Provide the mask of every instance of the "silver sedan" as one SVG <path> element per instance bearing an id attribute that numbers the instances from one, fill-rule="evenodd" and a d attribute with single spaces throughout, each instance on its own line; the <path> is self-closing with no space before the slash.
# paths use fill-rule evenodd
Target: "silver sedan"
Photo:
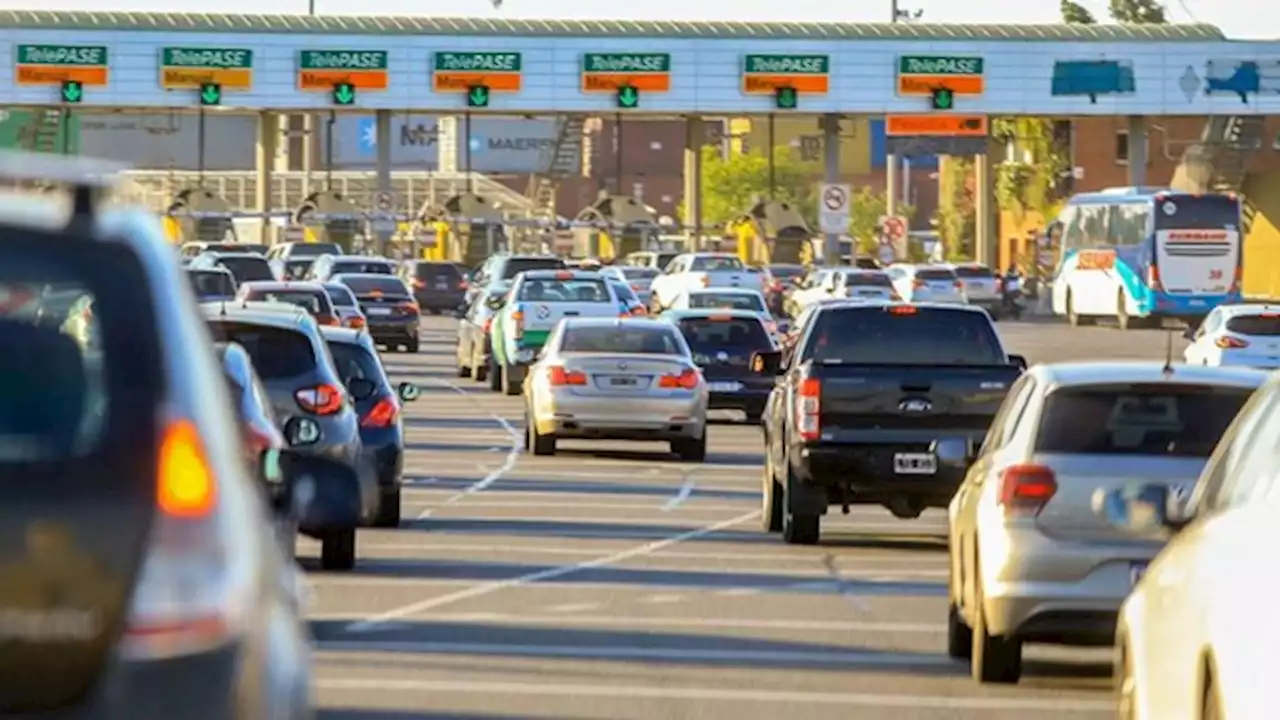
<path id="1" fill-rule="evenodd" d="M 708 389 L 684 339 L 673 325 L 651 319 L 567 318 L 556 327 L 523 385 L 526 409 L 526 448 L 536 455 L 553 455 L 559 439 L 585 439 L 667 441 L 683 461 L 701 462 L 705 457 Z"/>

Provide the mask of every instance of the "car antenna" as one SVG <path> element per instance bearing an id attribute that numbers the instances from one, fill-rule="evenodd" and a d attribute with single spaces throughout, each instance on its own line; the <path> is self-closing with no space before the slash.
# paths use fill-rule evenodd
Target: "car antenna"
<path id="1" fill-rule="evenodd" d="M 1174 374 L 1173 361 L 1173 338 L 1174 332 L 1171 330 L 1167 332 L 1166 341 L 1166 356 L 1164 365 L 1161 372 L 1166 376 Z"/>
<path id="2" fill-rule="evenodd" d="M 225 298 L 221 301 L 220 316 L 224 318 L 228 316 L 227 305 Z"/>

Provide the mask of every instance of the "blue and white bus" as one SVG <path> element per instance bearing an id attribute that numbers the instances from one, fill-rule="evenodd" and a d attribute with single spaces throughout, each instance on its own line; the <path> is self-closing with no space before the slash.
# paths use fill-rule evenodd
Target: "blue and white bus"
<path id="1" fill-rule="evenodd" d="M 1240 302 L 1242 261 L 1241 210 L 1239 197 L 1231 194 L 1187 194 L 1159 188 L 1126 187 L 1076 195 L 1069 200 L 1056 222 L 1061 239 L 1061 253 L 1053 288 L 1053 313 L 1066 316 L 1072 325 L 1091 324 L 1101 317 L 1114 318 L 1122 329 L 1167 317 L 1195 321 L 1220 304 Z"/>

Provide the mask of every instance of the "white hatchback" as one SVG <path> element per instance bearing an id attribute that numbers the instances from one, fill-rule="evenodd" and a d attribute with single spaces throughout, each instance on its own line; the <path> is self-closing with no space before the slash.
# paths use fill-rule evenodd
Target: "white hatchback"
<path id="1" fill-rule="evenodd" d="M 1192 343 L 1184 352 L 1184 361 L 1189 364 L 1215 366 L 1236 366 L 1266 368 L 1280 368 L 1280 307 L 1268 305 L 1240 305 L 1220 305 L 1210 313 L 1196 330 L 1188 330 L 1187 337 Z"/>
<path id="2" fill-rule="evenodd" d="M 907 265 L 892 265 L 886 270 L 897 292 L 904 301 L 913 303 L 924 302 L 968 304 L 968 300 L 962 283 L 951 266 Z"/>

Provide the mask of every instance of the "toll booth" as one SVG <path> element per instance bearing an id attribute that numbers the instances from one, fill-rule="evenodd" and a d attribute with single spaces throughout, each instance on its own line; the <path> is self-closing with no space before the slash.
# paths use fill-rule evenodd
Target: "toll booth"
<path id="1" fill-rule="evenodd" d="M 432 239 L 431 246 L 422 249 L 425 258 L 463 263 L 467 267 L 480 266 L 490 255 L 508 251 L 509 245 L 503 214 L 489 198 L 474 193 L 464 192 L 448 198 L 439 206 L 424 204 L 419 213 L 415 233 Z"/>
<path id="2" fill-rule="evenodd" d="M 746 213 L 729 222 L 726 232 L 736 240 L 736 250 L 743 262 L 750 265 L 787 264 L 811 264 L 814 259 L 811 240 L 812 234 L 804 219 L 794 206 L 787 203 L 768 200 L 762 200 L 753 205 Z"/>
<path id="3" fill-rule="evenodd" d="M 573 254 L 580 257 L 595 257 L 603 259 L 623 258 L 630 253 L 644 251 L 657 242 L 659 235 L 659 226 L 654 211 L 635 197 L 603 194 L 596 202 L 581 211 L 576 217 L 573 232 Z"/>
<path id="4" fill-rule="evenodd" d="M 229 205 L 223 198 L 211 191 L 203 188 L 188 188 L 177 193 L 168 207 L 163 222 L 167 238 L 175 245 L 191 242 L 221 243 L 236 240 L 236 234 Z M 225 216 L 203 217 L 189 215 L 203 213 L 225 213 Z"/>
<path id="5" fill-rule="evenodd" d="M 338 244 L 346 253 L 354 252 L 358 238 L 363 235 L 364 225 L 364 213 L 361 208 L 345 198 L 340 192 L 330 190 L 308 194 L 291 218 L 294 224 L 303 228 L 305 242 L 325 242 Z"/>

